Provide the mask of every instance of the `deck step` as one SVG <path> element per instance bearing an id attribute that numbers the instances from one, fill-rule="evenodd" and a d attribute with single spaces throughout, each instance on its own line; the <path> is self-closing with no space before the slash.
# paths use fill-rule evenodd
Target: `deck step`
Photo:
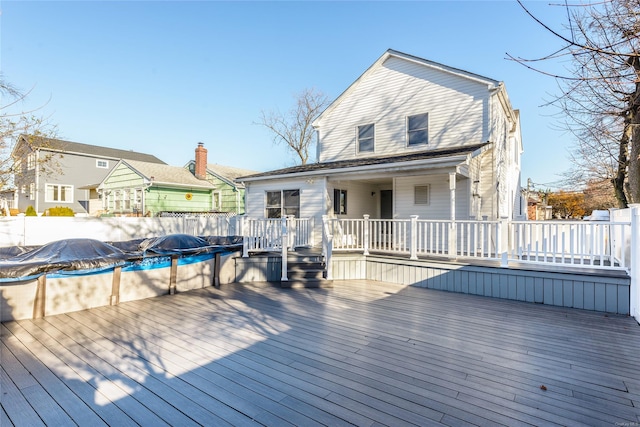
<path id="1" fill-rule="evenodd" d="M 328 289 L 333 288 L 333 280 L 321 279 L 291 279 L 287 281 L 280 281 L 280 288 L 291 289 L 317 288 Z"/>

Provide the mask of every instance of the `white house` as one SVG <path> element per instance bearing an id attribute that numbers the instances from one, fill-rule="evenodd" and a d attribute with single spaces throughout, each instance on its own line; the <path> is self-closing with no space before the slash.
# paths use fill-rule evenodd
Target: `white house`
<path id="1" fill-rule="evenodd" d="M 421 219 L 478 219 L 521 218 L 526 208 L 521 199 L 520 182 L 520 160 L 522 149 L 519 112 L 513 109 L 503 83 L 496 80 L 389 49 L 334 101 L 314 122 L 318 138 L 316 163 L 292 167 L 239 178 L 246 185 L 246 208 L 248 217 L 269 218 L 291 215 L 302 218 L 314 218 L 318 228 L 323 214 L 336 218 L 362 218 L 366 213 L 372 218 L 404 219 L 416 214 Z"/>

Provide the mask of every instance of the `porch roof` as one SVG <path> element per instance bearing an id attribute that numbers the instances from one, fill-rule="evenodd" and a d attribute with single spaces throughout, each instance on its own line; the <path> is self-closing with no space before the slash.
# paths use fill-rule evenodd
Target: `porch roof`
<path id="1" fill-rule="evenodd" d="M 311 175 L 324 174 L 334 172 L 346 172 L 350 169 L 354 169 L 371 166 L 377 166 L 388 167 L 392 165 L 397 166 L 403 166 L 411 162 L 429 161 L 430 165 L 435 160 L 440 164 L 451 161 L 457 161 L 461 162 L 467 156 L 482 148 L 488 146 L 491 142 L 482 142 L 484 143 L 447 148 L 424 151 L 409 154 L 386 156 L 359 158 L 301 165 L 280 169 L 237 178 L 240 181 L 255 181 L 267 178 L 272 178 L 284 176 L 289 177 L 293 175 Z"/>

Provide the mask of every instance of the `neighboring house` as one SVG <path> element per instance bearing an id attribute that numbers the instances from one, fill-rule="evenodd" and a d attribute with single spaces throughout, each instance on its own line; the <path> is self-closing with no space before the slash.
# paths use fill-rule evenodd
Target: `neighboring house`
<path id="1" fill-rule="evenodd" d="M 527 220 L 553 220 L 552 207 L 546 203 L 546 195 L 541 195 L 540 193 L 530 192 L 527 198 Z"/>
<path id="2" fill-rule="evenodd" d="M 322 215 L 341 218 L 360 218 L 367 213 L 372 218 L 407 218 L 416 214 L 421 219 L 483 219 L 515 218 L 524 215 L 520 184 L 520 159 L 522 151 L 519 111 L 512 109 L 504 84 L 495 80 L 389 49 L 326 109 L 313 124 L 318 136 L 317 162 L 238 178 L 246 187 L 247 215 L 253 217 L 278 217 L 285 215 L 315 219 L 317 233 Z"/>
<path id="3" fill-rule="evenodd" d="M 243 184 L 235 181 L 238 177 L 259 173 L 251 170 L 207 163 L 207 151 L 200 142 L 195 152 L 195 160 L 190 161 L 185 167 L 193 174 L 196 175 L 196 168 L 200 169 L 204 167 L 206 170 L 205 179 L 214 185 L 213 200 L 213 210 L 220 212 L 241 214 L 245 214 L 244 200 L 245 188 Z"/>
<path id="4" fill-rule="evenodd" d="M 207 164 L 207 151 L 200 142 L 195 151 L 195 161 L 191 161 L 184 167 L 180 167 L 128 160 L 121 160 L 98 186 L 98 191 L 102 196 L 104 210 L 110 214 L 123 215 L 139 215 L 154 216 L 161 212 L 184 213 L 223 212 L 244 213 L 244 187 L 232 182 L 236 176 L 255 172 L 246 170 Z"/>
<path id="5" fill-rule="evenodd" d="M 128 160 L 121 160 L 98 186 L 98 192 L 102 195 L 103 209 L 106 213 L 118 215 L 153 216 L 161 212 L 207 212 L 213 209 L 213 194 L 214 186 L 206 180 L 197 178 L 185 168 L 174 166 Z"/>
<path id="6" fill-rule="evenodd" d="M 21 135 L 12 152 L 14 164 L 14 182 L 17 194 L 13 207 L 24 213 L 28 206 L 32 206 L 40 214 L 53 207 L 62 206 L 71 208 L 75 213 L 98 214 L 102 204 L 97 191 L 97 186 L 121 159 L 140 161 L 163 165 L 165 163 L 153 155 L 56 139 Z"/>

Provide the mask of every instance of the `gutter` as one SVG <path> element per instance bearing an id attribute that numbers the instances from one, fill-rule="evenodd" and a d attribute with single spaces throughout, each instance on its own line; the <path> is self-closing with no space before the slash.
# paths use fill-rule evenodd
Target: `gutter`
<path id="1" fill-rule="evenodd" d="M 298 172 L 264 176 L 254 178 L 248 177 L 243 177 L 242 182 L 262 181 L 266 180 L 296 178 L 302 178 L 316 176 L 321 176 L 339 174 L 360 174 L 381 171 L 397 171 L 421 169 L 427 166 L 438 165 L 441 167 L 455 166 L 466 161 L 468 157 L 468 153 L 445 157 L 445 158 L 415 160 L 401 163 L 389 163 L 361 166 L 338 168 L 319 169 L 314 171 Z"/>

